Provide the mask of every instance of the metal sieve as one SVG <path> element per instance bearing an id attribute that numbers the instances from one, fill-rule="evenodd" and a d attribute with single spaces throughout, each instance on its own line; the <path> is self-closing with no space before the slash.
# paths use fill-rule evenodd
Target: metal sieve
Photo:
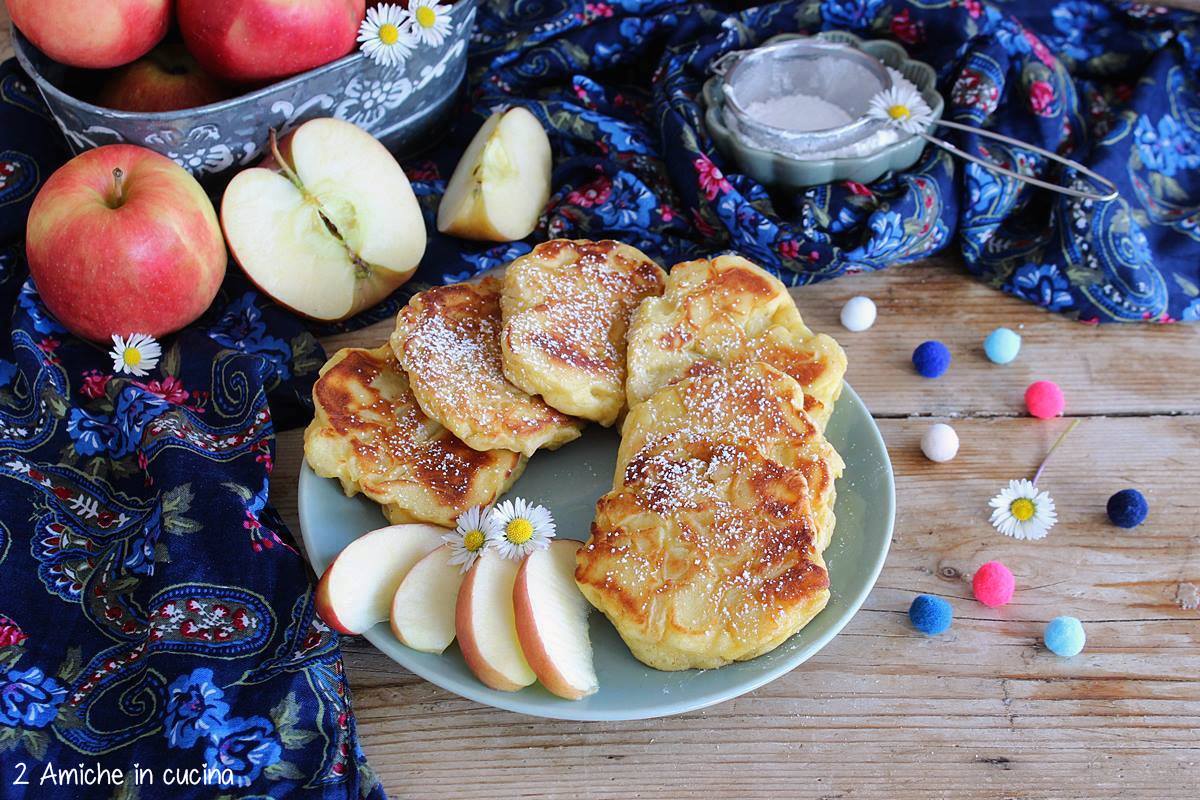
<path id="1" fill-rule="evenodd" d="M 883 127 L 883 123 L 866 116 L 872 96 L 892 88 L 892 78 L 878 59 L 850 45 L 814 39 L 793 39 L 742 51 L 728 53 L 713 64 L 725 100 L 724 115 L 726 124 L 758 146 L 786 154 L 797 154 L 827 151 L 862 140 Z M 811 129 L 811 120 L 798 119 L 785 125 L 772 124 L 750 110 L 756 106 L 773 100 L 801 95 L 821 99 L 843 110 L 851 122 L 839 126 Z"/>

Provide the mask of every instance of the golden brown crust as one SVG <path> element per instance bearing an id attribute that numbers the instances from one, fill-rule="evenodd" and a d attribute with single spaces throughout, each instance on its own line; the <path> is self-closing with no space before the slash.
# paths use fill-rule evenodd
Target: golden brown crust
<path id="1" fill-rule="evenodd" d="M 527 392 L 541 395 L 549 405 L 563 412 L 611 426 L 625 406 L 626 348 L 625 338 L 631 314 L 644 298 L 661 294 L 666 272 L 639 250 L 619 242 L 559 239 L 539 244 L 531 252 L 510 264 L 505 271 L 502 305 L 504 326 L 501 337 L 504 370 L 509 379 Z"/>
<path id="2" fill-rule="evenodd" d="M 589 601 L 609 617 L 636 657 L 657 669 L 711 668 L 767 653 L 806 624 L 828 602 L 828 576 L 815 541 L 815 524 L 810 513 L 807 483 L 801 472 L 772 461 L 748 443 L 666 439 L 639 450 L 626 466 L 617 487 L 599 500 L 591 537 L 577 555 L 576 581 Z"/>
<path id="3" fill-rule="evenodd" d="M 680 441 L 740 441 L 750 443 L 766 457 L 802 472 L 808 482 L 818 549 L 825 550 L 834 530 L 835 481 L 845 467 L 839 453 L 830 445 L 804 408 L 807 397 L 793 378 L 765 364 L 755 362 L 711 367 L 706 373 L 668 385 L 645 402 L 631 409 L 623 424 L 615 480 L 618 484 L 631 458 L 646 446 L 664 439 Z"/>
<path id="4" fill-rule="evenodd" d="M 415 295 L 400 313 L 389 345 L 408 374 L 413 394 L 422 410 L 476 450 L 508 449 L 530 455 L 541 447 L 554 448 L 578 437 L 583 423 L 548 406 L 540 397 L 533 396 L 512 384 L 503 374 L 499 337 L 501 325 L 500 282 L 487 277 L 478 283 L 436 287 Z"/>
<path id="5" fill-rule="evenodd" d="M 339 478 L 348 496 L 360 492 L 384 506 L 384 512 L 393 523 L 423 521 L 450 527 L 458 515 L 471 506 L 492 503 L 521 473 L 525 460 L 519 453 L 503 450 L 481 452 L 471 448 L 421 411 L 389 347 L 372 350 L 349 348 L 337 352 L 322 369 L 313 391 L 315 417 L 305 434 L 305 457 L 319 476 Z"/>
<path id="6" fill-rule="evenodd" d="M 671 271 L 662 297 L 645 301 L 633 316 L 628 335 L 628 401 L 631 408 L 664 386 L 689 375 L 704 374 L 716 364 L 763 361 L 799 380 L 806 395 L 806 408 L 819 427 L 823 428 L 841 391 L 846 364 L 844 352 L 831 337 L 811 332 L 804 323 L 784 285 L 774 276 L 740 256 L 729 255 L 677 264 Z"/>

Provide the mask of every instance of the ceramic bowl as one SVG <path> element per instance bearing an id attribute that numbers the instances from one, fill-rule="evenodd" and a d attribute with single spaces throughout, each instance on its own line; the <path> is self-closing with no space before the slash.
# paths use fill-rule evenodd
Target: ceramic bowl
<path id="1" fill-rule="evenodd" d="M 891 171 L 907 169 L 919 159 L 926 145 L 924 140 L 915 136 L 903 138 L 869 155 L 820 159 L 800 159 L 755 146 L 747 142 L 725 123 L 722 77 L 716 74 L 704 84 L 705 123 L 719 150 L 726 156 L 734 160 L 741 171 L 764 184 L 780 188 L 798 189 L 843 180 L 869 183 Z M 942 114 L 944 103 L 936 88 L 936 73 L 928 64 L 908 58 L 904 49 L 894 42 L 878 40 L 863 41 L 852 34 L 841 32 L 825 32 L 812 36 L 786 34 L 770 38 L 764 45 L 800 39 L 848 45 L 871 55 L 898 71 L 918 88 L 937 120 Z"/>
<path id="2" fill-rule="evenodd" d="M 37 86 L 74 153 L 110 143 L 134 143 L 169 156 L 206 184 L 221 183 L 262 156 L 272 127 L 282 134 L 315 117 L 337 117 L 362 127 L 399 154 L 412 153 L 430 143 L 451 112 L 456 92 L 465 75 L 468 42 L 479 0 L 460 0 L 454 7 L 452 32 L 439 47 L 418 47 L 403 66 L 381 67 L 358 51 L 333 62 L 228 100 L 196 108 L 160 113 L 126 112 L 100 107 L 67 92 L 77 84 L 78 72 L 50 59 L 13 28 L 13 44 L 19 62 Z"/>

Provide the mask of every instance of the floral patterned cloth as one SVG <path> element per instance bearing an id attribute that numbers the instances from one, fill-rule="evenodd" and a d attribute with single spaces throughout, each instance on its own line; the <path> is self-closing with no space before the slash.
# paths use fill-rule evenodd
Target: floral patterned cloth
<path id="1" fill-rule="evenodd" d="M 210 312 L 197 324 L 165 341 L 161 364 L 145 378 L 114 377 L 104 348 L 78 341 L 50 316 L 28 280 L 19 237 L 36 184 L 63 158 L 56 129 L 23 77 L 9 64 L 0 69 L 0 304 L 9 327 L 0 340 L 0 784 L 4 798 L 352 798 L 384 797 L 358 746 L 337 636 L 315 614 L 310 577 L 292 539 L 267 501 L 276 425 L 296 426 L 311 414 L 306 398 L 325 354 L 309 330 L 231 276 Z M 46 770 L 96 764 L 126 770 L 125 787 L 108 777 L 92 786 L 73 778 L 47 783 Z M 146 771 L 134 786 L 133 764 Z"/>
<path id="2" fill-rule="evenodd" d="M 1200 54 L 1197 17 L 1159 8 L 1084 0 L 1013 0 L 995 5 L 981 0 L 816 0 L 772 3 L 732 13 L 709 4 L 640 0 L 494 0 L 480 9 L 472 57 L 476 119 L 503 105 L 528 106 L 550 131 L 556 158 L 552 202 L 533 240 L 556 236 L 621 238 L 667 264 L 724 249 L 737 250 L 797 285 L 913 261 L 957 243 L 970 271 L 991 286 L 1088 322 L 1200 320 Z M 703 127 L 700 89 L 716 56 L 753 46 L 780 32 L 834 30 L 900 41 L 912 56 L 937 67 L 948 118 L 1015 136 L 1081 161 L 1119 184 L 1121 199 L 1098 204 L 1050 193 L 955 160 L 932 146 L 912 170 L 870 184 L 840 183 L 796 193 L 769 192 L 720 155 Z M 458 240 L 435 238 L 421 278 L 455 280 L 508 261 L 531 245 L 466 246 Z M 938 133 L 989 158 L 1059 180 L 1072 180 L 1037 158 L 976 136 Z M 432 210 L 463 142 L 461 137 L 415 169 L 419 190 Z"/>

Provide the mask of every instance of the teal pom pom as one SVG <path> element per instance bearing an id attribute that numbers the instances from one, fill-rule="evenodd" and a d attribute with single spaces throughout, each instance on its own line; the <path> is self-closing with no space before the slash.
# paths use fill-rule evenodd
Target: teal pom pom
<path id="1" fill-rule="evenodd" d="M 1082 624 L 1077 618 L 1066 616 L 1061 616 L 1054 619 L 1047 625 L 1044 635 L 1044 641 L 1047 648 L 1060 657 L 1072 657 L 1082 651 L 1086 638 Z"/>
<path id="2" fill-rule="evenodd" d="M 923 343 L 914 350 L 912 357 L 912 362 L 918 373 L 927 378 L 937 378 L 943 375 L 949 367 L 951 362 L 951 354 L 947 347 L 939 341 L 931 340 Z"/>
<path id="3" fill-rule="evenodd" d="M 1000 327 L 991 332 L 984 341 L 984 351 L 989 360 L 997 364 L 1007 364 L 1015 359 L 1021 347 L 1021 336 L 1010 329 L 1005 327 Z"/>
<path id="4" fill-rule="evenodd" d="M 1107 513 L 1113 524 L 1123 528 L 1134 528 L 1144 522 L 1148 514 L 1148 504 L 1145 498 L 1138 490 L 1130 488 L 1122 490 L 1112 495 L 1107 502 Z"/>
<path id="5" fill-rule="evenodd" d="M 949 629 L 951 625 L 953 615 L 951 605 L 943 598 L 927 595 L 919 595 L 913 601 L 908 612 L 911 623 L 917 630 L 929 635 L 939 634 Z"/>

